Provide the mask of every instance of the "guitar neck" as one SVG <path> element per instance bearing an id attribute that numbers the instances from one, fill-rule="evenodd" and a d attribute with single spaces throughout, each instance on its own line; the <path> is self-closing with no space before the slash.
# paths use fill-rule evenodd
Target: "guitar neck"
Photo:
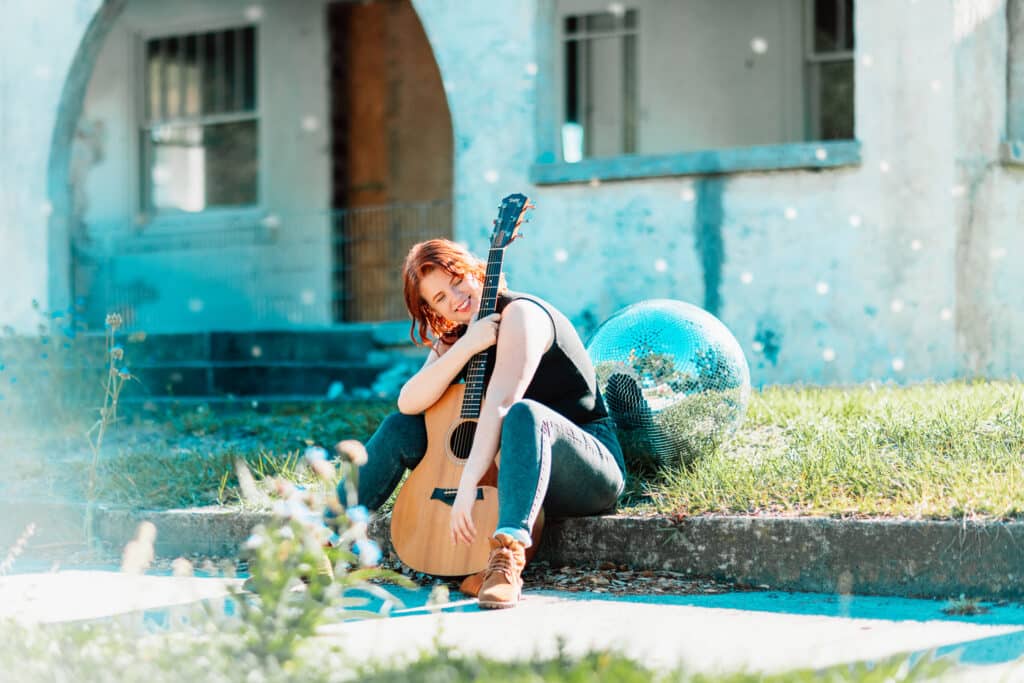
<path id="1" fill-rule="evenodd" d="M 479 417 L 485 386 L 485 378 L 488 350 L 473 355 L 467 366 L 466 384 L 460 417 L 475 419 Z M 497 305 L 497 296 L 504 256 L 505 248 L 491 248 L 489 252 L 479 312 L 477 318 L 482 318 L 495 312 Z"/>

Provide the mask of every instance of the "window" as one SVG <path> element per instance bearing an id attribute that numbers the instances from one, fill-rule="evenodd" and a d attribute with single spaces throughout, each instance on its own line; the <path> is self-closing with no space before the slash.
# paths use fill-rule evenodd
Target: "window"
<path id="1" fill-rule="evenodd" d="M 562 144 L 565 161 L 574 162 L 586 157 L 605 156 L 634 153 L 636 148 L 636 10 L 622 10 L 566 16 L 563 23 L 565 102 L 565 115 L 562 127 Z"/>
<path id="2" fill-rule="evenodd" d="M 152 39 L 144 43 L 144 120 L 141 132 L 142 211 L 153 213 L 180 211 L 199 212 L 209 208 L 251 206 L 258 203 L 258 114 L 256 29 L 252 26 Z"/>
<path id="3" fill-rule="evenodd" d="M 840 139 L 850 139 L 854 137 L 854 59 L 853 0 L 813 0 L 813 9 L 809 12 L 810 34 L 806 42 L 809 48 L 806 59 L 808 106 L 808 126 L 810 138 L 819 140 Z"/>
<path id="4" fill-rule="evenodd" d="M 678 0 L 654 2 L 590 0 L 552 0 L 558 43 L 553 65 L 554 96 L 549 100 L 553 119 L 541 125 L 551 139 L 543 144 L 559 162 L 575 163 L 629 155 L 651 157 L 709 150 L 853 139 L 854 45 L 854 0 Z"/>

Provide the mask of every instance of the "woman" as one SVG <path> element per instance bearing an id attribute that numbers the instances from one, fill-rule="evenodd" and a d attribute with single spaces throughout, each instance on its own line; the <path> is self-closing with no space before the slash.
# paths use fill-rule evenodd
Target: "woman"
<path id="1" fill-rule="evenodd" d="M 474 439 L 451 510 L 451 536 L 454 543 L 472 543 L 477 533 L 470 515 L 477 485 L 501 450 L 498 480 L 499 522 L 492 539 L 487 570 L 462 582 L 465 593 L 478 591 L 481 608 L 515 607 L 522 589 L 521 575 L 533 525 L 543 503 L 547 515 L 559 517 L 592 515 L 613 509 L 624 487 L 624 458 L 596 384 L 596 375 L 579 335 L 565 316 L 544 300 L 499 288 L 496 313 L 474 320 L 479 310 L 486 264 L 450 240 L 436 239 L 414 245 L 404 265 L 404 300 L 413 319 L 410 335 L 416 343 L 432 347 L 423 367 L 405 383 L 398 399 L 399 413 L 388 416 L 367 444 L 368 462 L 360 468 L 358 483 L 359 500 L 374 510 L 386 501 L 408 467 L 413 469 L 424 455 L 427 438 L 423 415 L 442 395 L 474 355 L 496 345 L 491 373 Z"/>

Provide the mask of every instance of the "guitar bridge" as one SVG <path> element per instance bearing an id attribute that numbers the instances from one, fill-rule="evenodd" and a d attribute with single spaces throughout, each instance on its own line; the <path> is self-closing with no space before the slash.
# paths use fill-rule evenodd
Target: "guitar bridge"
<path id="1" fill-rule="evenodd" d="M 438 487 L 433 490 L 431 497 L 431 500 L 438 500 L 450 506 L 454 503 L 458 490 L 457 488 L 444 488 Z M 476 500 L 484 500 L 484 495 L 482 487 L 477 487 L 477 491 Z"/>

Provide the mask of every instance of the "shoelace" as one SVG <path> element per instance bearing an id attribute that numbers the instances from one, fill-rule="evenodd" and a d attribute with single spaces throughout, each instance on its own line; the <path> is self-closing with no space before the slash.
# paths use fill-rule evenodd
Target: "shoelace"
<path id="1" fill-rule="evenodd" d="M 514 560 L 512 551 L 506 548 L 502 548 L 495 551 L 492 555 L 485 575 L 485 579 L 500 571 L 505 577 L 509 583 L 513 583 L 514 571 Z"/>

